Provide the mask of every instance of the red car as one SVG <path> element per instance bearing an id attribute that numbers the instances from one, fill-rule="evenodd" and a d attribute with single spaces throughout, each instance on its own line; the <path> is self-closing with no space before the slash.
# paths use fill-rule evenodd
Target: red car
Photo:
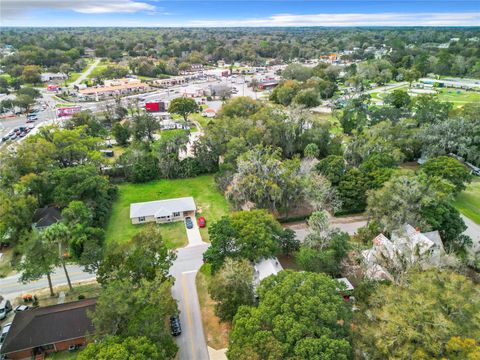
<path id="1" fill-rule="evenodd" d="M 198 225 L 200 228 L 204 228 L 206 225 L 206 221 L 204 217 L 199 217 L 198 220 Z"/>

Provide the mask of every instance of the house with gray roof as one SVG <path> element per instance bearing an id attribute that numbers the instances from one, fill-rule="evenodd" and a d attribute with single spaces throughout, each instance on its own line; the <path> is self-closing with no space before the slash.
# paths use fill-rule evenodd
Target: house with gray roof
<path id="1" fill-rule="evenodd" d="M 139 224 L 149 222 L 163 223 L 183 220 L 185 217 L 189 216 L 194 217 L 197 209 L 193 197 L 184 197 L 178 198 L 138 203 L 132 203 L 130 206 L 130 217 L 132 224 Z"/>

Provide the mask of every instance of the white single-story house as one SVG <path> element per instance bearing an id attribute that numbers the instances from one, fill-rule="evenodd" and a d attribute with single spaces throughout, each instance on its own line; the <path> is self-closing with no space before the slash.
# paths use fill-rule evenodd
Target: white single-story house
<path id="1" fill-rule="evenodd" d="M 183 220 L 185 217 L 190 216 L 194 217 L 196 213 L 196 206 L 193 197 L 182 197 L 184 198 L 179 198 L 146 202 L 140 203 L 134 203 L 130 205 L 130 217 L 132 224 L 139 224 L 149 222 L 163 223 Z"/>

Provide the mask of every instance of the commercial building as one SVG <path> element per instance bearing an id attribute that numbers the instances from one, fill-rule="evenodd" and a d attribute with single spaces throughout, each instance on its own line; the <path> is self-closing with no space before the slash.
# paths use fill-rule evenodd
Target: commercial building
<path id="1" fill-rule="evenodd" d="M 148 85 L 143 83 L 142 83 L 140 79 L 126 78 L 121 79 L 109 80 L 104 81 L 104 85 L 102 86 L 89 87 L 78 91 L 79 98 L 86 100 L 94 100 L 98 101 L 100 97 L 101 98 L 121 94 L 129 94 L 138 92 L 143 91 L 148 89 Z"/>

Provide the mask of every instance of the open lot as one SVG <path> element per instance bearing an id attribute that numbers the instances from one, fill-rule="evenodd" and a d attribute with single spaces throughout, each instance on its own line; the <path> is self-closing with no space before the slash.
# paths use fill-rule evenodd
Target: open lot
<path id="1" fill-rule="evenodd" d="M 468 185 L 466 190 L 461 192 L 457 197 L 454 202 L 454 206 L 464 215 L 471 219 L 478 224 L 480 224 L 480 178 L 476 177 L 474 181 Z"/>
<path id="2" fill-rule="evenodd" d="M 480 92 L 462 90 L 458 89 L 453 89 L 447 88 L 445 89 L 441 89 L 438 95 L 441 100 L 450 102 L 456 105 L 459 105 L 467 103 L 476 102 L 480 101 Z"/>
<path id="3" fill-rule="evenodd" d="M 80 76 L 83 72 L 84 72 L 94 63 L 94 59 L 90 58 L 85 58 L 84 60 L 86 61 L 86 65 L 81 71 L 77 72 L 72 72 L 69 74 L 69 78 L 66 81 L 67 84 L 69 84 L 76 81 Z"/>
<path id="4" fill-rule="evenodd" d="M 132 225 L 129 217 L 130 205 L 132 203 L 167 199 L 190 196 L 194 198 L 197 208 L 197 214 L 205 217 L 207 221 L 207 225 L 219 219 L 229 211 L 229 207 L 227 202 L 221 193 L 219 193 L 215 186 L 213 176 L 208 175 L 186 179 L 160 180 L 142 184 L 136 184 L 128 183 L 119 185 L 119 196 L 112 208 L 112 213 L 106 231 L 106 241 L 108 245 L 125 242 L 132 238 L 144 225 Z M 159 225 L 162 230 L 163 238 L 171 249 L 186 245 L 187 239 L 183 222 L 172 223 Z M 200 229 L 204 241 L 208 241 L 208 229 Z"/>

